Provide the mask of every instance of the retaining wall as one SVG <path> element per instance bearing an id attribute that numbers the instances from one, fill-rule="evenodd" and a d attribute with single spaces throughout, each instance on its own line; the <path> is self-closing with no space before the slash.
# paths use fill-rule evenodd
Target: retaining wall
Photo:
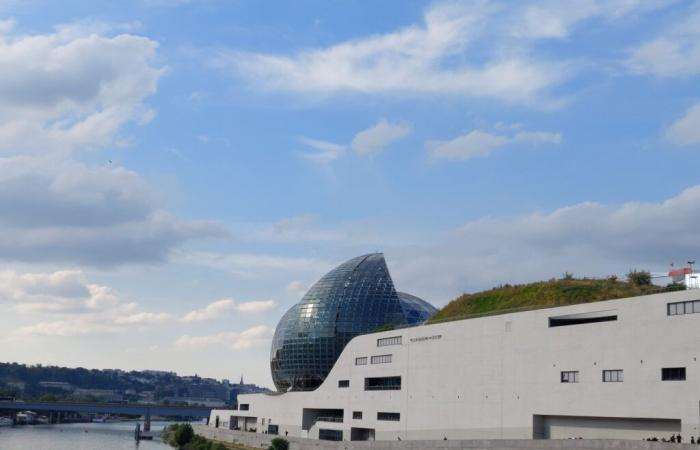
<path id="1" fill-rule="evenodd" d="M 639 441 L 611 439 L 607 440 L 593 439 L 571 440 L 482 440 L 426 441 L 350 441 L 335 442 L 291 437 L 285 437 L 290 443 L 290 450 L 359 450 L 366 449 L 389 450 L 456 450 L 460 449 L 477 450 L 700 450 L 700 445 L 662 443 Z M 267 449 L 272 439 L 279 436 L 208 427 L 203 425 L 195 426 L 195 432 L 200 435 L 209 439 L 225 442 L 237 443 L 256 448 Z"/>

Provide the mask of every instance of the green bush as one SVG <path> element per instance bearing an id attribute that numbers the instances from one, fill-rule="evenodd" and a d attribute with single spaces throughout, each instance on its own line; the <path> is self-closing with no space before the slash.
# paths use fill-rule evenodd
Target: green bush
<path id="1" fill-rule="evenodd" d="M 194 436 L 194 432 L 190 424 L 181 424 L 176 430 L 174 434 L 174 439 L 176 446 L 183 447 L 187 444 L 192 440 Z"/>
<path id="2" fill-rule="evenodd" d="M 289 448 L 289 443 L 286 439 L 280 438 L 276 438 L 272 439 L 271 444 L 268 448 L 268 450 L 288 450 Z"/>
<path id="3" fill-rule="evenodd" d="M 639 271 L 635 269 L 630 271 L 627 276 L 628 281 L 632 284 L 638 286 L 646 286 L 651 285 L 651 276 L 650 272 L 646 271 Z"/>

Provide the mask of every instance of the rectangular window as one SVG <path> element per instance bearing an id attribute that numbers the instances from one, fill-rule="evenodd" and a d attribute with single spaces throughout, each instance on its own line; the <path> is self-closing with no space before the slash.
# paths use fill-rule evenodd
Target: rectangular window
<path id="1" fill-rule="evenodd" d="M 245 411 L 249 410 L 249 404 L 241 404 L 240 403 L 239 408 L 241 411 Z"/>
<path id="2" fill-rule="evenodd" d="M 392 412 L 378 412 L 377 415 L 377 420 L 384 421 L 400 421 L 400 413 Z"/>
<path id="3" fill-rule="evenodd" d="M 675 368 L 662 368 L 662 381 L 681 381 L 686 380 L 686 367 L 677 367 Z"/>
<path id="4" fill-rule="evenodd" d="M 579 381 L 579 371 L 562 371 L 561 374 L 561 383 L 578 383 Z"/>
<path id="5" fill-rule="evenodd" d="M 392 345 L 401 345 L 402 343 L 402 337 L 400 336 L 396 336 L 392 337 L 384 338 L 377 339 L 377 347 L 380 347 Z"/>
<path id="6" fill-rule="evenodd" d="M 371 359 L 371 364 L 375 364 L 390 363 L 392 362 L 392 357 L 391 353 L 386 355 L 382 355 L 372 356 Z"/>
<path id="7" fill-rule="evenodd" d="M 341 388 L 348 388 L 350 384 L 349 380 L 339 380 L 338 383 L 338 387 Z"/>
<path id="8" fill-rule="evenodd" d="M 613 321 L 617 321 L 618 317 L 615 311 L 598 311 L 594 312 L 590 312 L 549 317 L 549 327 L 555 327 L 577 325 Z"/>
<path id="9" fill-rule="evenodd" d="M 687 301 L 683 302 L 676 302 L 667 304 L 667 315 L 671 316 L 676 315 L 682 315 L 689 314 L 700 313 L 700 301 Z"/>
<path id="10" fill-rule="evenodd" d="M 357 420 L 361 420 L 363 416 L 362 411 L 353 411 L 353 419 Z"/>
<path id="11" fill-rule="evenodd" d="M 401 390 L 401 376 L 394 376 L 392 377 L 377 377 L 365 378 L 365 390 Z"/>
<path id="12" fill-rule="evenodd" d="M 603 382 L 623 382 L 623 370 L 603 370 Z"/>
<path id="13" fill-rule="evenodd" d="M 355 364 L 356 366 L 363 365 L 367 365 L 367 357 L 357 357 L 355 360 Z"/>
<path id="14" fill-rule="evenodd" d="M 342 430 L 319 429 L 319 440 L 336 441 L 342 441 L 343 437 Z"/>

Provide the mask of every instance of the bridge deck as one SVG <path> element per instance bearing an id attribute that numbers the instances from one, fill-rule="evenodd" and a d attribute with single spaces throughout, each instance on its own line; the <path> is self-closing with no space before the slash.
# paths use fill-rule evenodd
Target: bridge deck
<path id="1" fill-rule="evenodd" d="M 0 410 L 23 411 L 27 410 L 38 412 L 74 412 L 127 415 L 141 416 L 145 415 L 171 417 L 192 418 L 207 418 L 213 408 L 209 407 L 191 406 L 173 406 L 153 404 L 137 404 L 103 403 L 65 402 L 44 402 L 0 401 Z"/>

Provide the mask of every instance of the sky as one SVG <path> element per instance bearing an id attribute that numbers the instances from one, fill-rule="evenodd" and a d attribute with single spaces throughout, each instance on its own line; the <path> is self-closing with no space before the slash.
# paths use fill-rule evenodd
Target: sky
<path id="1" fill-rule="evenodd" d="M 662 272 L 700 257 L 700 1 L 648 0 L 516 0 L 412 1 L 299 0 L 292 2 L 228 0 L 0 0 L 0 361 L 96 368 L 153 369 L 248 381 L 271 387 L 268 346 L 278 320 L 322 274 L 353 256 L 383 251 L 396 286 L 440 307 L 462 293 L 561 276 L 624 276 L 631 268 Z"/>

